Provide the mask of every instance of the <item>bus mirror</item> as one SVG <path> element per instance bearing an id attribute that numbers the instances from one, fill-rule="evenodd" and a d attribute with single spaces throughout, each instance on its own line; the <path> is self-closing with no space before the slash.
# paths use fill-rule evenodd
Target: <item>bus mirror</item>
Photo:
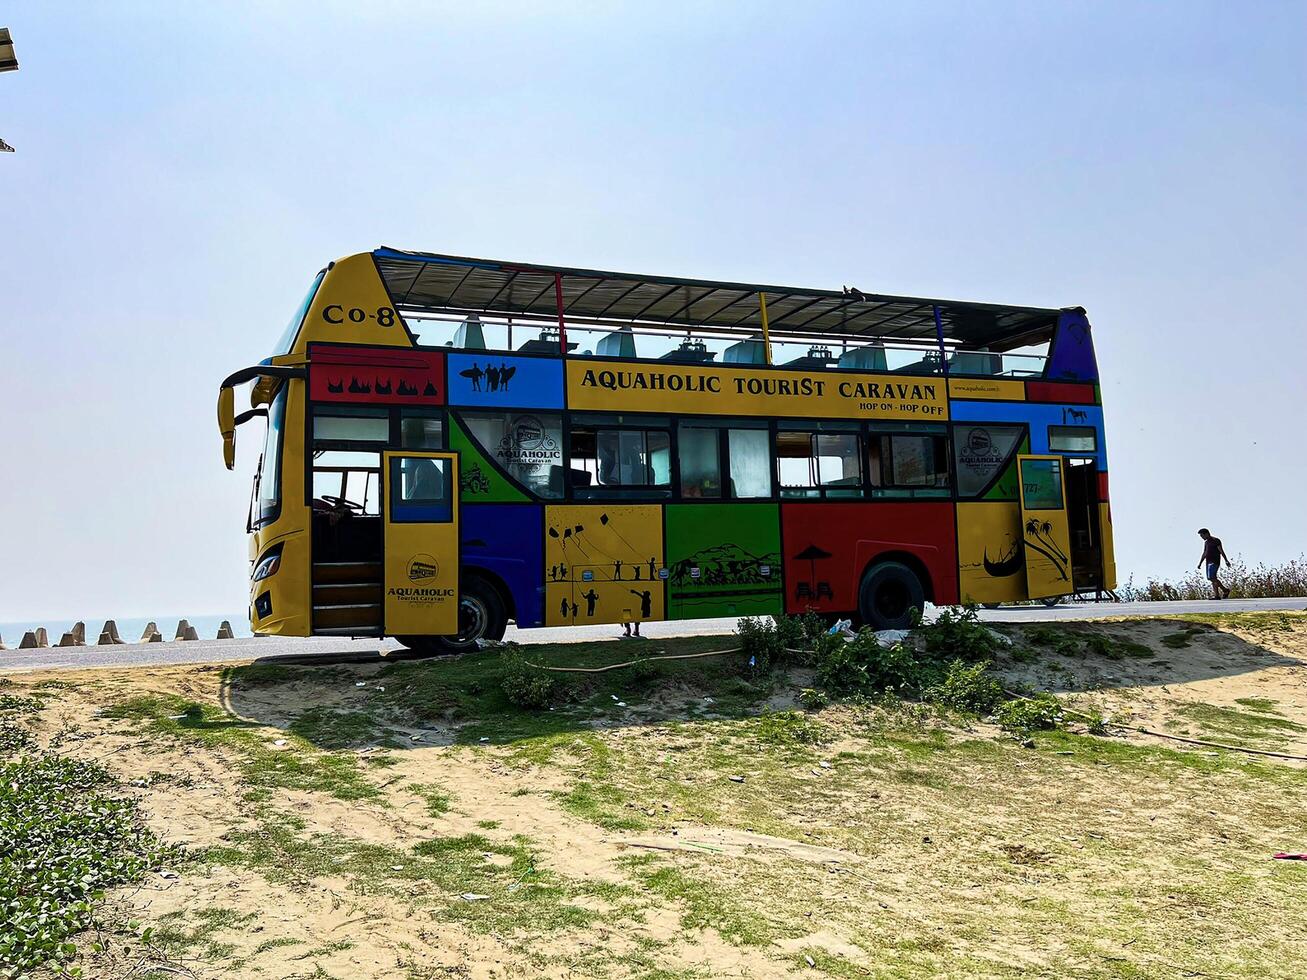
<path id="1" fill-rule="evenodd" d="M 235 454 L 235 435 L 234 388 L 230 387 L 225 387 L 220 390 L 217 409 L 219 429 L 223 439 L 223 447 L 224 463 L 229 470 L 234 468 Z"/>

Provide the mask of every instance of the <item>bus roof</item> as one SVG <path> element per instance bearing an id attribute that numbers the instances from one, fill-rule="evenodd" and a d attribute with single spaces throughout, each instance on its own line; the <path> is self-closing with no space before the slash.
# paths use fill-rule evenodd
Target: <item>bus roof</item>
<path id="1" fill-rule="evenodd" d="M 923 340 L 936 338 L 935 307 L 939 308 L 946 339 L 963 346 L 1005 350 L 1047 338 L 1056 322 L 1060 310 L 832 290 L 651 276 L 406 251 L 381 246 L 372 253 L 397 307 L 411 311 L 443 311 L 545 318 L 558 317 L 556 283 L 561 284 L 563 315 L 570 319 L 692 327 L 755 334 L 762 326 L 758 295 L 765 293 L 770 330 L 803 335 L 853 336 Z"/>

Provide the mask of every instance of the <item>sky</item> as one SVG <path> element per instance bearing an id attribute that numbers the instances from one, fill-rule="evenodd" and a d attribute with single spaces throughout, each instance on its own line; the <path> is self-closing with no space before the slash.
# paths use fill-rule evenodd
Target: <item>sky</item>
<path id="1" fill-rule="evenodd" d="M 1208 526 L 1249 562 L 1279 563 L 1307 551 L 1303 291 L 1307 254 L 1307 5 L 1295 2 L 661 3 L 6 4 L 0 21 L 12 31 L 22 70 L 0 76 L 0 136 L 18 151 L 0 155 L 0 448 L 0 620 L 242 611 L 247 603 L 245 520 L 257 434 L 242 429 L 237 472 L 223 469 L 214 405 L 221 378 L 266 356 L 313 275 L 331 259 L 382 245 L 504 259 L 712 279 L 754 281 L 1089 310 L 1102 374 L 1119 578 L 1181 575 L 1199 560 L 1198 526 Z"/>

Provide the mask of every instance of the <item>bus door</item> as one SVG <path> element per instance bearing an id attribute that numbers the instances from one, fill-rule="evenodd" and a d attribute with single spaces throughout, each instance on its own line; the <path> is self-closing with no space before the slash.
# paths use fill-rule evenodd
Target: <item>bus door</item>
<path id="1" fill-rule="evenodd" d="M 1070 538 L 1063 474 L 1063 460 L 1059 455 L 1018 455 L 1020 478 L 1020 504 L 1028 597 L 1039 598 L 1069 594 L 1073 592 Z"/>
<path id="2" fill-rule="evenodd" d="M 458 455 L 453 453 L 402 451 L 383 452 L 384 548 L 383 619 L 386 636 L 423 636 L 458 634 L 459 608 Z"/>

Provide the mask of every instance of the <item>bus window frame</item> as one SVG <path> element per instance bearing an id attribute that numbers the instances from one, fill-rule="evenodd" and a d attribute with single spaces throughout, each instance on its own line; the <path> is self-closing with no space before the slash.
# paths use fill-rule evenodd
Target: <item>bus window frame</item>
<path id="1" fill-rule="evenodd" d="M 284 383 L 269 402 L 266 424 L 264 448 L 260 455 L 253 486 L 247 533 L 252 533 L 279 520 L 283 509 L 285 482 L 283 473 L 285 460 L 286 418 L 288 407 L 290 383 Z M 277 439 L 275 472 L 274 477 L 276 481 L 275 494 L 270 507 L 264 508 L 262 493 L 269 439 L 274 427 L 274 415 Z"/>

